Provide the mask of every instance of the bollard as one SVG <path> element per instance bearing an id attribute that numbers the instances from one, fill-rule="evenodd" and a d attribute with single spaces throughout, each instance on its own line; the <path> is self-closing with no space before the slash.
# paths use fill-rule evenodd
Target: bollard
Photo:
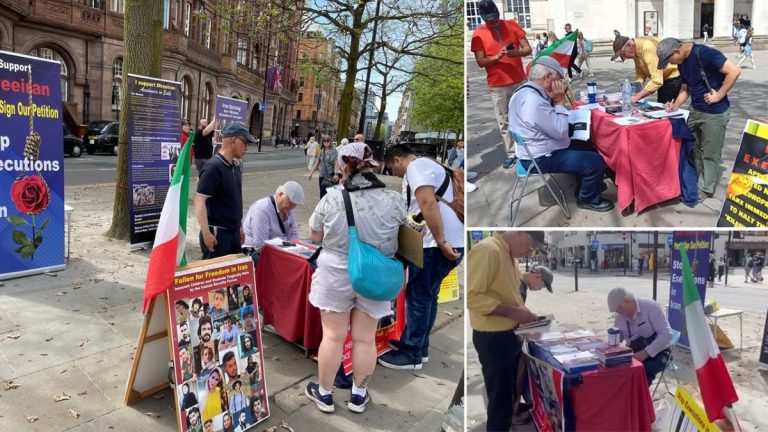
<path id="1" fill-rule="evenodd" d="M 578 292 L 578 269 L 580 261 L 581 260 L 575 260 L 573 261 L 574 265 L 574 271 L 575 287 L 575 291 Z"/>

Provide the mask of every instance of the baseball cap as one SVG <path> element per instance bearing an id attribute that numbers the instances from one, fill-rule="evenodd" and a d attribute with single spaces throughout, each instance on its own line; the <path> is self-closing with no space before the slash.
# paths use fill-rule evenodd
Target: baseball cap
<path id="1" fill-rule="evenodd" d="M 615 312 L 622 302 L 628 297 L 629 293 L 625 289 L 621 287 L 617 287 L 610 291 L 607 298 L 608 306 L 610 312 Z"/>
<path id="2" fill-rule="evenodd" d="M 557 71 L 561 77 L 564 77 L 564 68 L 553 58 L 549 56 L 542 56 L 535 60 L 534 65 L 541 65 L 553 70 Z"/>
<path id="3" fill-rule="evenodd" d="M 249 132 L 245 125 L 239 122 L 233 122 L 226 125 L 222 131 L 221 136 L 224 138 L 232 137 L 236 137 L 240 136 L 245 138 L 248 142 L 253 143 L 258 142 Z"/>
<path id="4" fill-rule="evenodd" d="M 492 0 L 482 0 L 477 3 L 478 13 L 484 21 L 499 19 L 500 15 L 498 8 Z"/>
<path id="5" fill-rule="evenodd" d="M 624 46 L 629 39 L 628 37 L 619 35 L 614 38 L 615 39 L 613 43 L 614 57 L 620 57 L 623 59 L 621 56 L 621 51 Z"/>
<path id="6" fill-rule="evenodd" d="M 531 271 L 539 274 L 542 278 L 546 288 L 551 293 L 553 292 L 552 287 L 553 278 L 553 274 L 549 268 L 545 266 L 534 266 Z"/>
<path id="7" fill-rule="evenodd" d="M 657 54 L 659 61 L 657 68 L 660 69 L 664 69 L 669 62 L 669 58 L 675 49 L 679 48 L 682 44 L 681 40 L 674 38 L 665 38 L 658 43 L 657 50 Z"/>
<path id="8" fill-rule="evenodd" d="M 294 181 L 287 181 L 280 187 L 280 191 L 284 193 L 293 204 L 298 205 L 304 205 L 304 192 L 302 186 L 298 183 Z"/>
<path id="9" fill-rule="evenodd" d="M 526 231 L 526 233 L 534 239 L 535 243 L 537 243 L 537 246 L 541 246 L 545 245 L 544 235 L 544 231 Z"/>

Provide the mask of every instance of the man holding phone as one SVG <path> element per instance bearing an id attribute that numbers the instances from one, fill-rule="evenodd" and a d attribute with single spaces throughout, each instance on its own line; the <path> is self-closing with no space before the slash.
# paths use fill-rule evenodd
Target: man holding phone
<path id="1" fill-rule="evenodd" d="M 711 197 L 720 178 L 720 167 L 722 150 L 724 146 L 726 128 L 730 117 L 730 105 L 727 95 L 740 75 L 740 69 L 719 51 L 711 47 L 688 42 L 684 43 L 677 38 L 666 38 L 659 42 L 657 50 L 658 62 L 657 69 L 664 69 L 669 63 L 677 65 L 683 83 L 676 100 L 666 103 L 665 107 L 668 112 L 676 111 L 691 96 L 691 103 L 688 126 L 696 137 L 696 144 L 693 154 L 698 177 L 699 202 Z"/>
<path id="2" fill-rule="evenodd" d="M 526 81 L 526 77 L 521 58 L 531 53 L 532 49 L 527 41 L 525 32 L 515 20 L 501 20 L 499 11 L 495 4 L 492 0 L 479 0 L 477 4 L 478 11 L 485 24 L 477 28 L 472 35 L 471 48 L 475 55 L 478 66 L 485 69 L 487 73 L 487 80 L 498 125 L 505 146 L 506 158 L 502 166 L 506 169 L 511 168 L 515 162 L 514 140 L 508 131 L 508 103 L 515 90 Z"/>

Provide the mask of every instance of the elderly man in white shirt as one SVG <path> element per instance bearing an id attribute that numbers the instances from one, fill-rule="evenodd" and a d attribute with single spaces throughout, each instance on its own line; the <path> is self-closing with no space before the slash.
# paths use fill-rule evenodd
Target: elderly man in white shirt
<path id="1" fill-rule="evenodd" d="M 298 240 L 298 233 L 295 212 L 295 206 L 304 204 L 304 194 L 302 186 L 294 181 L 289 181 L 278 187 L 274 195 L 262 198 L 252 204 L 242 222 L 245 235 L 245 240 L 243 244 L 243 252 L 257 261 L 262 247 L 265 241 L 274 238 L 281 238 L 285 240 Z"/>
<path id="2" fill-rule="evenodd" d="M 566 173 L 575 174 L 580 182 L 577 206 L 583 209 L 601 212 L 610 211 L 614 207 L 613 203 L 601 197 L 606 166 L 601 156 L 593 150 L 577 143 L 572 144 L 569 135 L 569 111 L 564 107 L 565 95 L 563 84 L 563 69 L 557 61 L 550 57 L 540 57 L 532 67 L 526 84 L 522 85 L 513 95 L 509 103 L 509 129 L 520 134 L 543 173 Z M 529 155 L 519 149 L 516 152 L 523 168 L 527 169 L 531 162 Z"/>

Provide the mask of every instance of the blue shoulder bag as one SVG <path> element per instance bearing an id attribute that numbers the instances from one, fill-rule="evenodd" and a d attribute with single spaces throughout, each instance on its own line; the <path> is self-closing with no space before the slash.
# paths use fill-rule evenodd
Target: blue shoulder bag
<path id="1" fill-rule="evenodd" d="M 399 259 L 387 257 L 372 245 L 362 242 L 357 235 L 352 205 L 348 189 L 342 190 L 349 232 L 348 271 L 351 283 L 355 292 L 368 299 L 382 301 L 392 301 L 397 297 L 404 283 L 403 266 Z"/>

